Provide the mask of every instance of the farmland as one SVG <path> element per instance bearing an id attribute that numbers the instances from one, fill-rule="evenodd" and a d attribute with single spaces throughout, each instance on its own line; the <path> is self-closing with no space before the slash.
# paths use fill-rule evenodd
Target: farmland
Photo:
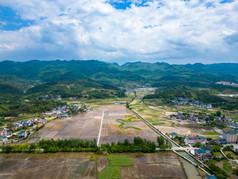
<path id="1" fill-rule="evenodd" d="M 194 122 L 185 120 L 171 120 L 165 115 L 170 112 L 177 112 L 181 110 L 183 111 L 184 109 L 188 110 L 188 111 L 193 109 L 184 108 L 178 109 L 173 107 L 159 106 L 149 106 L 146 104 L 140 104 L 140 103 L 139 99 L 135 100 L 133 104 L 131 104 L 132 109 L 136 111 L 143 117 L 149 121 L 153 125 L 161 131 L 165 133 L 170 133 L 175 132 L 181 135 L 201 135 L 209 137 L 216 138 L 219 134 L 214 132 L 210 127 L 205 127 Z"/>
<path id="2" fill-rule="evenodd" d="M 159 152 L 161 153 L 149 154 L 119 154 L 121 155 L 129 157 L 133 162 L 133 166 L 131 162 L 130 164 L 128 157 L 127 159 L 128 163 L 126 163 L 126 165 L 130 165 L 132 166 L 127 166 L 121 167 L 121 178 L 129 178 L 133 179 L 146 178 L 186 178 L 186 175 L 183 170 L 181 165 L 180 164 L 179 160 L 175 154 L 170 152 Z M 98 172 L 104 171 L 103 169 L 108 167 L 109 163 L 106 156 L 98 156 L 97 159 Z M 122 165 L 124 164 L 122 161 Z"/>
<path id="3" fill-rule="evenodd" d="M 108 157 L 109 162 L 109 166 L 102 171 L 99 175 L 99 179 L 110 178 L 116 178 L 120 179 L 121 175 L 121 167 L 129 166 L 133 166 L 133 163 L 130 157 L 128 157 L 120 155 L 112 155 Z"/>
<path id="4" fill-rule="evenodd" d="M 5 178 L 43 178 L 47 179 L 56 178 L 54 179 L 61 178 L 81 178 L 85 177 L 89 179 L 91 178 L 95 178 L 96 174 L 94 168 L 94 162 L 90 160 L 91 153 L 57 153 L 55 154 L 28 155 L 24 154 L 4 154 L 0 155 L 0 178 L 4 179 Z"/>
<path id="5" fill-rule="evenodd" d="M 137 118 L 128 110 L 126 109 L 124 105 L 118 105 L 112 104 L 110 105 L 101 105 L 97 108 L 92 111 L 67 118 L 53 120 L 46 124 L 44 128 L 37 132 L 29 141 L 29 144 L 41 139 L 65 139 L 74 138 L 85 139 L 89 140 L 98 139 L 99 131 L 101 135 L 99 144 L 105 143 L 109 143 L 113 142 L 115 143 L 120 142 L 124 142 L 125 139 L 129 139 L 131 143 L 135 137 L 139 137 L 154 141 L 156 141 L 157 135 L 150 128 Z M 100 125 L 102 121 L 102 127 L 100 131 Z M 103 121 L 102 119 L 102 115 L 104 112 Z"/>
<path id="6" fill-rule="evenodd" d="M 155 178 L 162 178 L 166 177 L 173 178 L 187 178 L 180 164 L 178 157 L 174 153 L 168 152 L 159 153 L 149 154 L 130 154 L 110 155 L 109 157 L 102 155 L 95 155 L 95 161 L 90 159 L 92 155 L 89 153 L 64 153 L 31 155 L 23 154 L 4 154 L 0 155 L 0 178 L 43 178 L 47 179 L 56 178 L 86 178 L 88 179 L 95 178 L 105 171 L 107 175 L 109 169 L 109 175 L 112 168 L 109 168 L 109 166 L 118 168 L 115 170 L 116 176 L 123 178 L 130 178 L 135 179 L 152 177 Z"/>

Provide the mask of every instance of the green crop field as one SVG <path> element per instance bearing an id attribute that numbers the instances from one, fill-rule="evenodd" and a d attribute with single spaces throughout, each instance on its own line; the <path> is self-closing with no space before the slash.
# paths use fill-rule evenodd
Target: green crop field
<path id="1" fill-rule="evenodd" d="M 215 132 L 204 132 L 205 135 L 221 135 L 219 133 Z"/>
<path id="2" fill-rule="evenodd" d="M 99 179 L 120 179 L 121 173 L 121 167 L 129 166 L 133 166 L 134 165 L 132 159 L 130 157 L 118 155 L 112 155 L 108 157 L 109 163 L 109 167 L 105 168 L 99 175 Z"/>

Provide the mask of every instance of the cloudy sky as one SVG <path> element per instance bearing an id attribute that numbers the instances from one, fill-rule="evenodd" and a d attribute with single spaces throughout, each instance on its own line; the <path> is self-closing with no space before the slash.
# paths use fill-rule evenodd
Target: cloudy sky
<path id="1" fill-rule="evenodd" d="M 162 61 L 170 63 L 191 63 L 200 62 L 205 63 L 234 62 L 238 62 L 238 0 L 0 0 L 0 60 L 6 60 L 23 61 L 35 59 L 43 60 L 68 59 L 94 59 L 112 62 L 124 63 L 128 61 L 142 61 L 153 62 Z"/>

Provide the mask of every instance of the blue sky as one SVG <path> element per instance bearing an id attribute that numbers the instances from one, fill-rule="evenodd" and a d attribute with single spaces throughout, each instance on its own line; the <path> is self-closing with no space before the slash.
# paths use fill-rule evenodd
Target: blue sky
<path id="1" fill-rule="evenodd" d="M 181 64 L 186 63 L 194 63 L 198 62 L 205 63 L 238 62 L 238 0 L 124 0 L 43 0 L 39 1 L 25 0 L 14 0 L 8 1 L 4 0 L 0 0 L 0 60 L 4 60 L 25 61 L 33 59 L 46 60 L 64 59 L 68 60 L 73 59 L 78 59 L 82 60 L 93 59 L 101 60 L 109 62 L 116 62 L 121 64 L 130 61 L 142 61 L 153 62 L 162 61 Z"/>

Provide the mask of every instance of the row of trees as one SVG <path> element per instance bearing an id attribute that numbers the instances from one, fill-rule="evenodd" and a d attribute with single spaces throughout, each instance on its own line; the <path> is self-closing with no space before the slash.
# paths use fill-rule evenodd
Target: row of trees
<path id="1" fill-rule="evenodd" d="M 61 152 L 77 152 L 90 151 L 100 153 L 103 151 L 107 151 L 109 153 L 133 152 L 135 152 L 152 153 L 156 151 L 156 146 L 154 142 L 138 137 L 135 137 L 133 143 L 130 143 L 128 139 L 127 139 L 122 143 L 118 142 L 117 144 L 113 143 L 109 144 L 102 144 L 99 148 L 96 143 L 96 139 L 92 140 L 93 141 L 77 139 L 54 140 L 53 139 L 49 140 L 42 140 L 38 142 L 40 143 L 35 144 L 13 145 L 1 146 L 2 152 L 5 153 L 11 153 L 24 152 L 31 153 L 38 152 L 42 153 Z"/>
<path id="2" fill-rule="evenodd" d="M 114 153 L 131 152 L 139 152 L 148 153 L 152 153 L 156 151 L 156 147 L 155 143 L 145 139 L 143 139 L 139 137 L 135 137 L 133 143 L 130 143 L 128 139 L 125 139 L 124 143 L 122 143 L 118 142 L 117 144 L 113 143 L 109 144 L 102 144 L 100 149 L 103 151 L 107 151 L 109 153 Z"/>

